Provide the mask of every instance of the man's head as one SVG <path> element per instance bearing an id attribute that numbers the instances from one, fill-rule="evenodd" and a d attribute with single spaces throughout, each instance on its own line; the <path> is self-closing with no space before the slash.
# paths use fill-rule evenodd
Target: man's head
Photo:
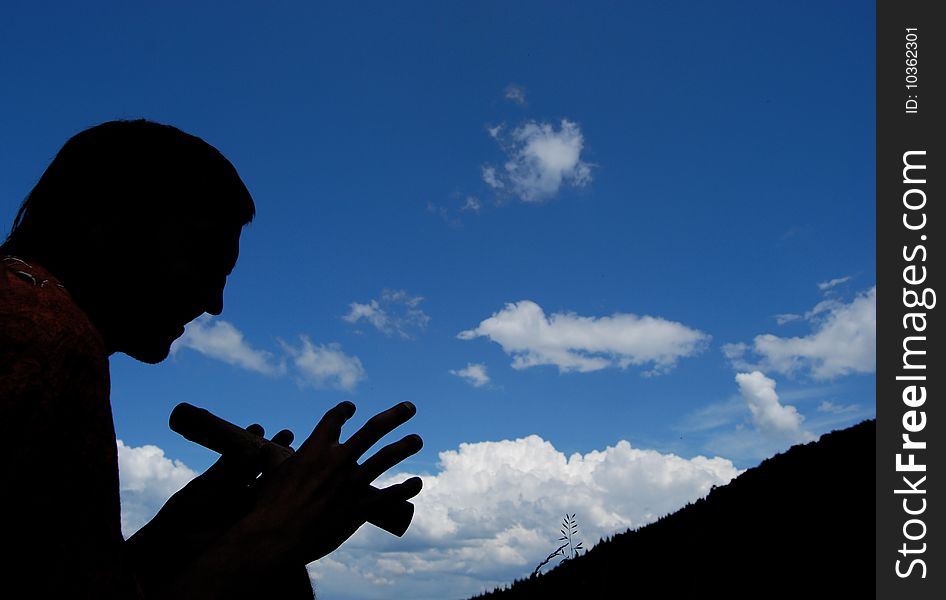
<path id="1" fill-rule="evenodd" d="M 173 127 L 143 120 L 107 122 L 77 134 L 64 145 L 22 205 L 1 252 L 37 262 L 53 272 L 103 334 L 111 352 L 120 351 L 146 362 L 158 362 L 167 356 L 171 342 L 183 333 L 183 325 L 204 312 L 220 314 L 225 280 L 237 260 L 240 231 L 255 215 L 253 200 L 231 163 L 208 143 Z"/>

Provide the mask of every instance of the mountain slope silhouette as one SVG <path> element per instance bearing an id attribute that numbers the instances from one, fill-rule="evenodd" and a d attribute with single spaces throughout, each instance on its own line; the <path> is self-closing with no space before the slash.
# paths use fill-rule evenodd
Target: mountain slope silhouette
<path id="1" fill-rule="evenodd" d="M 533 579 L 518 580 L 507 588 L 486 593 L 475 598 L 510 600 L 525 598 L 839 598 L 870 598 L 874 597 L 875 465 L 875 421 L 869 420 L 847 429 L 824 434 L 819 441 L 797 446 L 766 460 L 703 498 L 640 529 L 614 535 L 581 556 Z"/>

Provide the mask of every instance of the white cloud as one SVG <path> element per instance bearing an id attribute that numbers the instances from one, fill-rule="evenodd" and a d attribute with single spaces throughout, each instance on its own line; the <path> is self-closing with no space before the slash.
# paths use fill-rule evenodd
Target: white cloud
<path id="1" fill-rule="evenodd" d="M 721 345 L 721 349 L 728 360 L 735 362 L 740 361 L 745 354 L 749 347 L 746 343 L 729 343 Z"/>
<path id="2" fill-rule="evenodd" d="M 750 373 L 738 373 L 736 378 L 740 391 L 750 410 L 753 424 L 762 432 L 776 437 L 794 441 L 808 440 L 813 439 L 811 435 L 803 430 L 801 426 L 804 418 L 793 406 L 782 405 L 775 390 L 776 382 L 757 370 Z"/>
<path id="3" fill-rule="evenodd" d="M 438 216 L 450 227 L 459 228 L 462 224 L 460 220 L 451 216 L 451 212 L 447 207 L 428 202 L 427 207 L 427 211 Z"/>
<path id="4" fill-rule="evenodd" d="M 564 118 L 557 131 L 552 124 L 530 121 L 513 130 L 505 141 L 500 139 L 498 130 L 494 137 L 500 142 L 507 154 L 504 173 L 501 177 L 493 166 L 483 166 L 483 180 L 494 189 L 509 187 L 522 200 L 528 202 L 541 202 L 556 196 L 564 184 L 580 188 L 591 181 L 591 165 L 580 159 L 584 145 L 584 137 L 578 125 Z"/>
<path id="5" fill-rule="evenodd" d="M 341 318 L 350 323 L 356 323 L 360 320 L 365 320 L 379 330 L 386 333 L 390 331 L 390 319 L 386 312 L 381 308 L 377 300 L 372 300 L 367 304 L 362 304 L 355 302 L 351 302 L 349 312 Z"/>
<path id="6" fill-rule="evenodd" d="M 365 304 L 352 302 L 348 313 L 342 317 L 344 321 L 355 324 L 361 321 L 365 321 L 386 335 L 398 335 L 403 338 L 408 339 L 412 337 L 412 332 L 425 329 L 429 321 L 429 316 L 418 306 L 425 299 L 421 296 L 413 296 L 402 290 L 396 290 L 384 289 L 379 299 L 373 299 Z"/>
<path id="7" fill-rule="evenodd" d="M 754 337 L 752 350 L 762 358 L 757 368 L 766 371 L 773 371 L 789 375 L 799 371 L 808 371 L 814 379 L 823 380 L 853 373 L 871 373 L 875 371 L 876 340 L 876 287 L 860 294 L 847 304 L 832 300 L 824 300 L 805 315 L 815 326 L 815 331 L 808 336 L 785 338 L 768 333 Z"/>
<path id="8" fill-rule="evenodd" d="M 734 461 L 738 465 L 755 466 L 761 461 L 787 449 L 795 444 L 808 439 L 794 440 L 764 432 L 750 424 L 740 424 L 734 427 L 718 429 L 708 432 L 702 444 L 704 451 L 716 454 L 722 454 Z M 746 407 L 743 399 L 742 404 L 744 412 Z"/>
<path id="9" fill-rule="evenodd" d="M 477 363 L 468 363 L 465 368 L 458 370 L 450 370 L 451 374 L 458 376 L 462 378 L 475 387 L 481 387 L 489 383 L 490 379 L 488 375 L 486 365 Z"/>
<path id="10" fill-rule="evenodd" d="M 524 300 L 517 303 L 510 303 L 501 311 L 480 323 L 478 327 L 459 333 L 458 338 L 467 340 L 483 336 L 501 345 L 504 351 L 514 357 L 512 368 L 521 369 L 541 365 L 556 365 L 561 372 L 573 371 L 588 372 L 616 366 L 624 368 L 630 365 L 652 365 L 651 373 L 664 372 L 674 367 L 679 358 L 693 355 L 702 350 L 710 338 L 707 334 L 679 323 L 655 317 L 621 313 L 603 317 L 585 317 L 570 313 L 556 313 L 547 318 L 542 308 L 532 301 Z"/>
<path id="11" fill-rule="evenodd" d="M 466 211 L 471 211 L 477 213 L 481 210 L 482 206 L 481 201 L 477 197 L 473 196 L 468 196 L 464 204 L 460 210 L 465 212 Z"/>
<path id="12" fill-rule="evenodd" d="M 729 460 L 699 456 L 691 459 L 635 448 L 625 440 L 599 451 L 567 456 L 534 434 L 522 439 L 463 444 L 456 450 L 441 452 L 437 474 L 421 474 L 425 489 L 414 501 L 416 509 L 413 523 L 405 536 L 399 539 L 367 525 L 336 552 L 308 566 L 320 595 L 343 599 L 391 597 L 393 588 L 402 596 L 425 600 L 454 596 L 463 597 L 528 574 L 556 545 L 558 524 L 565 512 L 577 513 L 580 540 L 589 548 L 603 536 L 651 522 L 706 494 L 713 485 L 723 485 L 740 473 Z M 179 461 L 170 460 L 157 446 L 128 447 L 119 441 L 123 531 L 127 537 L 152 518 L 167 499 L 197 474 Z M 405 480 L 411 473 L 397 473 L 376 482 L 379 488 Z"/>
<path id="13" fill-rule="evenodd" d="M 300 336 L 301 346 L 297 348 L 282 341 L 283 347 L 291 358 L 293 364 L 298 371 L 300 383 L 320 387 L 330 387 L 345 390 L 352 390 L 360 380 L 364 378 L 365 372 L 361 362 L 357 357 L 347 355 L 343 352 L 338 344 L 314 345 L 305 335 Z"/>
<path id="14" fill-rule="evenodd" d="M 816 410 L 819 412 L 838 415 L 848 413 L 858 412 L 861 408 L 857 405 L 838 405 L 830 401 L 822 401 Z"/>
<path id="15" fill-rule="evenodd" d="M 802 316 L 797 314 L 791 313 L 783 313 L 775 316 L 776 321 L 778 325 L 784 325 L 784 324 L 802 319 Z"/>
<path id="16" fill-rule="evenodd" d="M 526 106 L 526 94 L 525 87 L 512 83 L 506 87 L 504 96 L 506 100 L 508 100 L 520 106 Z"/>
<path id="17" fill-rule="evenodd" d="M 171 495 L 179 490 L 198 474 L 179 461 L 167 458 L 161 448 L 151 445 L 131 448 L 118 439 L 118 459 L 119 465 L 122 530 L 126 538 L 136 531 L 151 519 Z"/>
<path id="18" fill-rule="evenodd" d="M 501 179 L 497 175 L 495 167 L 489 166 L 482 166 L 482 175 L 483 181 L 493 189 L 501 189 L 505 187 L 505 185 Z"/>
<path id="19" fill-rule="evenodd" d="M 358 357 L 345 355 L 338 344 L 314 345 L 307 336 L 301 334 L 298 348 L 279 340 L 283 355 L 277 359 L 272 353 L 252 348 L 238 329 L 228 322 L 202 317 L 189 324 L 184 335 L 171 346 L 174 353 L 181 348 L 192 348 L 210 357 L 256 372 L 268 375 L 286 375 L 292 366 L 300 383 L 320 387 L 332 387 L 350 391 L 366 374 Z M 398 304 L 403 308 L 394 318 L 379 310 L 376 300 L 363 306 L 353 302 L 349 315 L 353 321 L 364 319 L 380 329 L 385 327 L 408 338 L 406 327 L 411 326 L 426 326 L 428 318 L 417 306 L 424 298 L 408 296 L 403 290 L 383 290 L 382 302 Z"/>
<path id="20" fill-rule="evenodd" d="M 675 429 L 683 433 L 689 434 L 703 432 L 731 425 L 743 419 L 747 408 L 745 400 L 738 395 L 734 394 L 724 401 L 708 404 L 684 415 L 680 422 Z"/>
<path id="21" fill-rule="evenodd" d="M 843 307 L 843 303 L 839 300 L 835 298 L 827 298 L 829 299 L 822 300 L 811 309 L 805 312 L 803 317 L 805 320 L 812 321 L 821 318 L 820 316 L 826 313 L 830 313 L 833 311 Z"/>
<path id="22" fill-rule="evenodd" d="M 190 348 L 212 358 L 252 371 L 268 375 L 280 375 L 285 373 L 286 367 L 284 361 L 277 361 L 270 352 L 254 349 L 244 338 L 242 332 L 228 322 L 221 320 L 213 320 L 208 314 L 193 321 L 187 325 L 184 335 L 172 344 L 172 353 L 176 353 L 181 348 Z"/>
<path id="23" fill-rule="evenodd" d="M 844 277 L 832 279 L 828 281 L 818 283 L 818 288 L 822 291 L 827 291 L 831 289 L 852 279 L 852 276 L 844 276 Z"/>
<path id="24" fill-rule="evenodd" d="M 469 596 L 486 588 L 528 575 L 543 558 L 556 547 L 559 523 L 566 512 L 578 514 L 579 537 L 587 548 L 595 544 L 601 537 L 651 522 L 706 494 L 712 486 L 728 483 L 739 472 L 728 459 L 697 457 L 691 459 L 635 448 L 625 440 L 603 450 L 567 456 L 537 435 L 521 439 L 463 444 L 456 450 L 441 452 L 437 475 L 422 475 L 425 490 L 413 500 L 416 506 L 414 521 L 404 538 L 397 539 L 374 528 L 364 527 L 334 554 L 310 567 L 324 596 L 355 598 L 389 598 L 394 588 L 400 596 L 421 599 Z M 379 487 L 404 480 L 409 474 L 401 473 L 378 482 Z"/>

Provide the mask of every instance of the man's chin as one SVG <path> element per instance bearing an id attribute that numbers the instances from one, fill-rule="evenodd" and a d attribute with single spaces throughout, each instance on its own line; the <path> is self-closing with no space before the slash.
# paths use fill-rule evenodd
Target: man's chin
<path id="1" fill-rule="evenodd" d="M 156 364 L 161 362 L 167 358 L 171 351 L 173 343 L 183 332 L 183 327 L 180 332 L 175 332 L 174 336 L 153 336 L 152 339 L 133 344 L 126 344 L 126 348 L 122 349 L 125 354 L 135 359 L 148 364 Z"/>
<path id="2" fill-rule="evenodd" d="M 149 364 L 156 364 L 161 362 L 169 356 L 170 352 L 170 345 L 165 345 L 159 346 L 157 345 L 153 347 L 130 348 L 122 351 L 127 355 L 139 361 Z"/>

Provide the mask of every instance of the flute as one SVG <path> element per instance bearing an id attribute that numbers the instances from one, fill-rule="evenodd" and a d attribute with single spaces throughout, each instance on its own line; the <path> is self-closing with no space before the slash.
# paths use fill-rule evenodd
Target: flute
<path id="1" fill-rule="evenodd" d="M 186 403 L 180 403 L 173 409 L 169 418 L 169 428 L 191 441 L 221 454 L 242 453 L 257 451 L 270 442 L 264 438 L 248 431 L 215 415 L 209 411 Z M 414 511 L 414 505 L 404 499 L 388 506 L 387 510 L 374 512 L 367 517 L 368 522 L 398 537 L 404 534 L 411 522 Z M 369 484 L 365 493 L 369 495 L 380 493 L 379 489 Z M 285 453 L 284 460 L 292 454 L 292 450 L 284 449 Z M 283 448 L 277 444 L 273 445 L 278 448 Z"/>

